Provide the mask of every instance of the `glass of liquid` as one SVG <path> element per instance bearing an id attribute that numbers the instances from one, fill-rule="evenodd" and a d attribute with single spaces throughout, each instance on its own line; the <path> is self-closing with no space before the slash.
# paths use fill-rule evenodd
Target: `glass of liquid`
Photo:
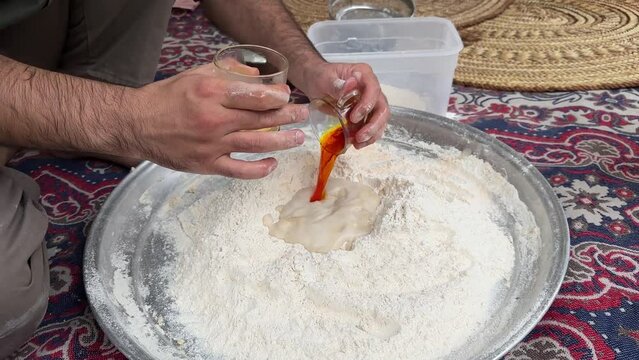
<path id="1" fill-rule="evenodd" d="M 348 120 L 349 116 L 351 110 L 360 98 L 360 91 L 356 89 L 337 99 L 327 97 L 319 99 L 313 99 L 309 105 L 309 122 L 315 135 L 324 149 L 333 153 L 340 154 L 344 152 L 352 144 L 354 137 L 358 130 L 362 128 L 366 122 L 366 118 L 358 123 L 353 123 Z M 329 134 L 333 134 L 333 138 L 338 138 L 340 146 L 328 148 L 328 138 Z"/>
<path id="2" fill-rule="evenodd" d="M 219 50 L 214 57 L 214 65 L 221 70 L 225 77 L 230 80 L 259 84 L 285 84 L 287 81 L 287 76 L 289 65 L 287 58 L 280 53 L 267 47 L 256 45 L 232 45 Z M 262 129 L 259 131 L 278 131 L 279 127 Z"/>

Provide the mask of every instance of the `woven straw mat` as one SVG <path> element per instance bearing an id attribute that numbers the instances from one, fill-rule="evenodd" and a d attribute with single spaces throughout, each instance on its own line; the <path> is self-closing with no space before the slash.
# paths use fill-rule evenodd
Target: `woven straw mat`
<path id="1" fill-rule="evenodd" d="M 639 86 L 639 0 L 516 0 L 500 16 L 460 31 L 466 47 L 461 53 L 455 79 L 460 84 L 502 90 L 542 91 L 598 89 Z"/>
<path id="2" fill-rule="evenodd" d="M 463 28 L 494 17 L 502 12 L 514 0 L 416 0 L 416 11 L 415 16 L 437 16 L 449 18 L 458 28 Z M 328 0 L 282 0 L 286 5 L 302 28 L 306 30 L 315 22 L 328 19 Z"/>

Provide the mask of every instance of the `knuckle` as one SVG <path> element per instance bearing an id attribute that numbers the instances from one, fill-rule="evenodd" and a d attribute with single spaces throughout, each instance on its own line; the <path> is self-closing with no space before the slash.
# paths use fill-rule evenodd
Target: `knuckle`
<path id="1" fill-rule="evenodd" d="M 198 97 L 208 97 L 212 96 L 217 93 L 217 89 L 219 86 L 217 79 L 207 76 L 198 76 L 195 81 L 194 90 Z"/>
<path id="2" fill-rule="evenodd" d="M 359 70 L 361 71 L 368 72 L 372 72 L 372 68 L 369 64 L 365 63 L 361 63 L 360 65 L 359 63 Z"/>
<path id="3" fill-rule="evenodd" d="M 195 146 L 194 146 L 189 153 L 190 161 L 200 164 L 204 163 L 210 160 L 212 154 L 211 153 L 210 149 L 204 144 L 200 144 Z"/>
<path id="4" fill-rule="evenodd" d="M 302 121 L 308 117 L 308 108 L 303 105 L 288 105 L 283 109 L 282 116 L 282 121 L 288 124 L 293 123 L 297 123 Z"/>
<path id="5" fill-rule="evenodd" d="M 307 107 L 305 106 L 301 106 L 297 105 L 295 109 L 296 109 L 295 114 L 295 120 L 299 120 L 300 121 L 305 119 L 309 117 L 309 111 Z"/>
<path id="6" fill-rule="evenodd" d="M 227 165 L 222 161 L 223 157 L 219 157 L 212 161 L 207 164 L 211 164 L 206 168 L 210 169 L 211 173 L 212 173 L 226 177 L 235 177 L 235 167 Z"/>
<path id="7" fill-rule="evenodd" d="M 281 121 L 283 123 L 294 123 L 300 116 L 300 111 L 297 107 L 287 106 L 279 111 L 278 117 Z"/>
<path id="8" fill-rule="evenodd" d="M 190 117 L 191 119 L 189 126 L 191 127 L 195 134 L 202 137 L 207 136 L 210 132 L 215 126 L 215 122 L 211 115 L 202 109 L 196 109 Z"/>
<path id="9" fill-rule="evenodd" d="M 262 139 L 261 134 L 256 132 L 248 136 L 240 137 L 238 141 L 238 145 L 240 149 L 249 150 L 249 151 L 254 150 L 252 151 L 258 150 L 264 147 L 264 142 Z"/>
<path id="10" fill-rule="evenodd" d="M 272 127 L 277 125 L 293 123 L 300 119 L 300 109 L 294 106 L 286 106 L 277 110 L 265 112 L 260 115 L 260 123 L 264 125 L 264 127 Z"/>
<path id="11" fill-rule="evenodd" d="M 259 123 L 265 127 L 271 127 L 277 125 L 280 117 L 280 112 L 279 110 L 274 112 L 272 111 L 266 112 L 259 115 Z"/>
<path id="12" fill-rule="evenodd" d="M 390 108 L 389 107 L 388 103 L 386 103 L 384 107 L 381 109 L 382 113 L 382 116 L 385 122 L 387 122 L 390 120 L 391 116 Z"/>

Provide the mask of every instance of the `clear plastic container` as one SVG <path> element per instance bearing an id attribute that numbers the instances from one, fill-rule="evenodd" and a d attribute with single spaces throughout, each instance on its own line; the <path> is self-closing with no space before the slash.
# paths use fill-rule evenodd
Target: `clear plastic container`
<path id="1" fill-rule="evenodd" d="M 391 105 L 402 106 L 441 115 L 445 115 L 451 90 L 453 77 L 459 52 L 464 48 L 456 28 L 449 20 L 435 17 L 419 17 L 417 18 L 375 19 L 328 21 L 315 23 L 309 28 L 308 35 L 312 43 L 328 62 L 364 62 L 370 65 L 382 84 L 382 89 Z"/>

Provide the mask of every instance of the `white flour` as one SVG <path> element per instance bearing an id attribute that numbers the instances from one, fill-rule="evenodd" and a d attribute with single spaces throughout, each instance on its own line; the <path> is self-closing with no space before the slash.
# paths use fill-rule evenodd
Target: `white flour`
<path id="1" fill-rule="evenodd" d="M 414 109 L 423 111 L 427 111 L 430 106 L 428 99 L 419 95 L 419 94 L 409 90 L 400 88 L 385 84 L 381 84 L 382 91 L 387 98 L 389 104 L 395 106 L 400 106 Z"/>
<path id="2" fill-rule="evenodd" d="M 163 220 L 162 231 L 175 239 L 176 263 L 167 265 L 168 291 L 175 321 L 183 326 L 179 344 L 225 359 L 427 359 L 443 356 L 462 346 L 481 330 L 482 324 L 495 313 L 496 291 L 508 286 L 514 262 L 514 252 L 511 236 L 495 222 L 509 215 L 515 218 L 517 235 L 535 240 L 539 235 L 532 215 L 518 198 L 516 189 L 486 163 L 470 155 L 429 144 L 417 143 L 430 157 L 389 145 L 374 145 L 359 151 L 351 149 L 339 159 L 334 176 L 370 185 L 381 198 L 376 222 L 371 233 L 355 241 L 352 251 L 336 250 L 325 254 L 308 252 L 301 244 L 293 245 L 269 236 L 261 218 L 267 214 L 277 215 L 276 206 L 286 203 L 296 191 L 314 183 L 318 157 L 315 143 L 310 140 L 305 147 L 279 155 L 279 168 L 268 178 L 258 181 L 233 181 L 226 190 L 211 193 L 197 201 L 176 218 Z"/>

